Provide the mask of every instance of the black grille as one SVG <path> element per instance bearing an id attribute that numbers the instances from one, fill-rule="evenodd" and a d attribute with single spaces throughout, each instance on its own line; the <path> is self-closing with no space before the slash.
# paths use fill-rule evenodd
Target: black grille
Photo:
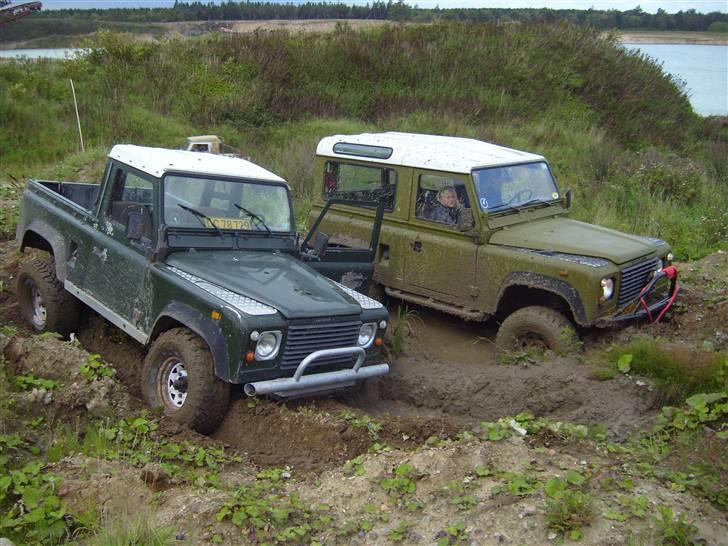
<path id="1" fill-rule="evenodd" d="M 622 305 L 637 297 L 640 292 L 650 279 L 653 272 L 657 269 L 659 260 L 657 258 L 628 267 L 622 271 L 618 300 L 618 305 Z"/>
<path id="2" fill-rule="evenodd" d="M 303 324 L 293 324 L 289 327 L 288 334 L 283 351 L 281 367 L 286 368 L 297 367 L 304 358 L 314 351 L 325 349 L 356 346 L 361 325 L 360 320 L 347 320 L 349 321 L 320 324 L 307 323 Z M 351 366 L 354 358 L 350 355 L 344 355 L 318 359 L 311 366 L 328 365 L 340 365 Z"/>

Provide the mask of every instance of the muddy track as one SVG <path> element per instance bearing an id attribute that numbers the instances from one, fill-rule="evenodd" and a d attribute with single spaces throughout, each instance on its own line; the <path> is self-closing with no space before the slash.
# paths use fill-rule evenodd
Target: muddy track
<path id="1" fill-rule="evenodd" d="M 463 430 L 476 429 L 482 420 L 490 421 L 528 411 L 539 416 L 591 425 L 604 424 L 613 438 L 620 439 L 651 421 L 655 411 L 654 397 L 647 388 L 626 377 L 605 381 L 595 380 L 591 366 L 583 363 L 581 353 L 562 358 L 553 355 L 523 364 L 501 365 L 497 361 L 493 344 L 495 325 L 468 323 L 441 313 L 418 309 L 405 330 L 402 354 L 390 362 L 392 370 L 389 375 L 373 382 L 353 396 L 293 403 L 263 401 L 251 403 L 238 392 L 221 427 L 212 437 L 247 454 L 254 463 L 266 466 L 294 465 L 300 468 L 318 468 L 340 463 L 367 451 L 374 441 L 400 447 L 420 445 L 431 437 L 451 437 Z M 86 351 L 99 354 L 116 368 L 118 376 L 133 397 L 140 398 L 139 377 L 145 353 L 143 348 L 93 312 L 87 311 L 78 337 Z M 13 292 L 13 278 L 17 264 L 17 257 L 10 242 L 0 243 L 0 273 L 7 288 L 0 296 L 3 319 L 23 327 Z M 352 416 L 369 416 L 382 424 L 381 430 L 374 435 L 364 427 L 351 425 Z M 394 325 L 398 302 L 391 301 L 390 309 Z M 587 346 L 601 341 L 586 340 Z"/>

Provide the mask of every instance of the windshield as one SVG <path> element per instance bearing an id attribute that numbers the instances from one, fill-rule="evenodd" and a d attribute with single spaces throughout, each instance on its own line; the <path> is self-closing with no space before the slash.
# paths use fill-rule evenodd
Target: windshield
<path id="1" fill-rule="evenodd" d="M 492 212 L 527 204 L 547 202 L 559 199 L 560 195 L 554 179 L 547 164 L 543 162 L 490 168 L 473 171 L 473 176 L 480 206 L 482 210 Z"/>
<path id="2" fill-rule="evenodd" d="M 214 232 L 221 230 L 276 232 L 290 232 L 292 228 L 291 212 L 287 189 L 283 186 L 250 181 L 217 179 L 175 175 L 170 175 L 165 178 L 164 189 L 164 222 L 171 227 L 199 228 L 203 226 Z"/>

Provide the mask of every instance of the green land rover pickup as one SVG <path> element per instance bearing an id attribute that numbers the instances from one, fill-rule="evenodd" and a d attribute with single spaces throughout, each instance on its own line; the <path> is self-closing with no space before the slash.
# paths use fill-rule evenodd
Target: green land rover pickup
<path id="1" fill-rule="evenodd" d="M 354 279 L 364 291 L 373 270 L 372 260 L 384 206 L 370 228 L 371 241 L 360 248 L 326 248 L 326 240 L 298 242 L 288 183 L 274 174 L 248 161 L 219 155 L 122 145 L 112 148 L 101 185 L 32 180 L 24 192 L 16 238 L 21 251 L 30 248 L 41 250 L 22 262 L 17 279 L 17 294 L 21 312 L 35 331 L 55 331 L 67 334 L 76 330 L 82 303 L 91 308 L 148 348 L 142 376 L 142 389 L 147 402 L 202 433 L 214 430 L 225 415 L 232 385 L 242 385 L 247 395 L 269 394 L 284 398 L 325 393 L 350 387 L 358 380 L 388 373 L 379 350 L 387 323 L 387 310 L 378 302 L 344 284 L 327 278 Z"/>
<path id="2" fill-rule="evenodd" d="M 373 292 L 447 312 L 469 320 L 482 321 L 494 316 L 501 323 L 495 341 L 500 350 L 509 350 L 533 343 L 555 349 L 565 346 L 569 328 L 611 324 L 644 317 L 659 321 L 679 291 L 670 246 L 660 239 L 626 234 L 567 218 L 571 194 L 561 192 L 544 157 L 471 139 L 403 133 L 332 135 L 319 141 L 314 172 L 320 173 L 321 191 L 311 219 L 332 199 L 384 201 L 384 219 L 376 250 Z M 375 213 L 374 209 L 347 207 L 316 221 L 311 228 L 332 240 L 350 241 L 365 238 Z"/>

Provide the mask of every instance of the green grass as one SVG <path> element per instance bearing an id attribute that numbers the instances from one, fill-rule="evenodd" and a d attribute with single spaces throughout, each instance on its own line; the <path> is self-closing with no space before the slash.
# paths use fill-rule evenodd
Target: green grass
<path id="1" fill-rule="evenodd" d="M 261 33 L 148 43 L 135 42 L 127 35 L 101 31 L 87 42 L 93 53 L 81 60 L 0 62 L 0 113 L 5 129 L 0 136 L 1 179 L 36 177 L 97 180 L 108 147 L 121 142 L 181 148 L 190 134 L 216 133 L 258 163 L 289 180 L 297 202 L 297 223 L 305 224 L 312 200 L 319 191 L 320 173 L 314 172 L 315 144 L 324 135 L 393 130 L 471 137 L 546 155 L 563 190 L 574 189 L 573 217 L 630 232 L 662 238 L 672 243 L 679 259 L 698 258 L 728 245 L 728 194 L 723 189 L 728 178 L 728 132 L 718 123 L 695 116 L 682 89 L 652 61 L 619 47 L 596 31 L 565 24 L 437 24 L 425 26 L 386 26 L 358 33 L 344 28 L 330 34 Z M 74 79 L 87 151 L 81 155 L 68 79 Z M 16 217 L 6 212 L 0 219 L 0 231 L 9 237 Z"/>
<path id="2" fill-rule="evenodd" d="M 148 512 L 143 511 L 125 521 L 117 520 L 110 522 L 94 536 L 83 543 L 89 546 L 143 545 L 148 546 L 167 546 L 175 543 L 174 530 L 170 527 L 156 527 L 144 516 Z"/>
<path id="3" fill-rule="evenodd" d="M 624 355 L 631 355 L 628 372 L 651 378 L 655 384 L 660 401 L 665 404 L 682 404 L 689 396 L 699 393 L 715 392 L 728 389 L 728 354 L 722 353 L 698 351 L 687 347 L 666 344 L 651 340 L 637 340 L 625 346 L 614 349 L 610 354 L 610 360 L 616 368 L 621 357 L 625 363 L 630 358 Z"/>

